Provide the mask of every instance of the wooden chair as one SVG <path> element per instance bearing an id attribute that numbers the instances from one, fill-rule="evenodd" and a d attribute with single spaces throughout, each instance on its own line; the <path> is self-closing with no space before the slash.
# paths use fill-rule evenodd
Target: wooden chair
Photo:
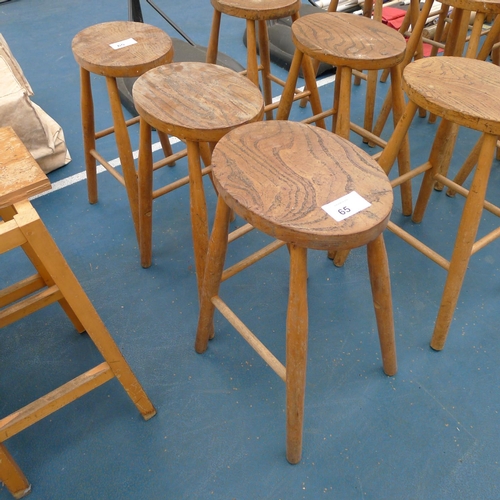
<path id="1" fill-rule="evenodd" d="M 29 493 L 31 486 L 22 472 L 2 443 L 12 436 L 115 377 L 119 380 L 133 402 L 146 420 L 155 415 L 156 411 L 76 278 L 72 272 L 28 198 L 50 189 L 50 182 L 11 128 L 1 128 L 0 133 L 0 254 L 21 247 L 37 271 L 35 274 L 0 291 L 0 329 L 50 304 L 59 302 L 79 333 L 86 331 L 104 358 L 103 362 L 63 385 L 17 411 L 0 419 L 0 481 L 4 483 L 15 498 L 20 498 Z"/>
<path id="2" fill-rule="evenodd" d="M 466 197 L 452 255 L 449 261 L 437 253 L 403 229 L 390 222 L 388 228 L 393 232 L 446 270 L 448 274 L 431 343 L 432 349 L 441 350 L 444 346 L 470 258 L 475 253 L 500 235 L 498 228 L 475 242 L 483 208 L 500 217 L 500 209 L 485 200 L 486 190 L 497 140 L 500 133 L 500 67 L 487 62 L 466 58 L 444 56 L 423 59 L 410 63 L 403 72 L 403 87 L 409 99 L 407 107 L 378 162 L 388 174 L 407 133 L 417 108 L 421 107 L 441 118 L 428 161 L 391 182 L 394 187 L 423 173 L 422 183 L 412 218 L 415 223 L 421 222 L 435 183 L 439 182 Z M 447 157 L 446 141 L 450 138 L 450 132 L 457 126 L 464 126 L 482 133 L 477 167 L 469 191 L 448 179 L 442 169 Z"/>
<path id="3" fill-rule="evenodd" d="M 219 195 L 214 225 L 209 246 L 201 298 L 200 311 L 195 348 L 198 353 L 206 351 L 208 340 L 214 336 L 213 315 L 216 307 L 286 384 L 287 458 L 290 463 L 297 463 L 301 460 L 308 326 L 307 299 L 307 249 L 349 249 L 367 245 L 369 270 L 385 373 L 393 376 L 397 370 L 389 271 L 382 233 L 389 219 L 393 201 L 392 191 L 387 177 L 372 158 L 343 138 L 317 127 L 295 122 L 275 120 L 251 124 L 235 129 L 220 140 L 213 153 L 213 178 Z M 288 311 L 286 323 L 286 368 L 254 335 L 219 296 L 220 284 L 245 266 L 237 264 L 223 271 L 226 252 L 229 216 L 231 209 L 257 229 L 287 244 L 290 252 L 290 281 Z M 333 204 L 331 216 L 323 209 L 326 204 Z"/>
<path id="4" fill-rule="evenodd" d="M 141 263 L 145 268 L 151 264 L 152 252 L 152 203 L 155 196 L 152 186 L 151 126 L 166 134 L 171 134 L 182 139 L 187 144 L 190 194 L 191 218 L 196 269 L 199 287 L 201 287 L 208 241 L 208 219 L 203 184 L 202 175 L 210 172 L 211 148 L 229 131 L 246 123 L 262 119 L 264 111 L 264 102 L 258 87 L 241 75 L 227 68 L 207 63 L 183 62 L 166 65 L 147 72 L 136 81 L 133 90 L 134 101 L 140 117 L 139 180 L 139 207 Z M 200 156 L 206 165 L 205 170 L 201 169 Z"/>
<path id="5" fill-rule="evenodd" d="M 269 43 L 267 22 L 290 16 L 294 21 L 299 18 L 299 13 L 302 2 L 297 0 L 237 0 L 211 0 L 214 11 L 206 61 L 215 64 L 217 55 L 222 14 L 238 17 L 246 20 L 247 56 L 247 66 L 246 75 L 255 85 L 259 86 L 259 71 L 261 72 L 262 90 L 266 106 L 266 119 L 272 119 L 274 110 L 278 105 L 272 103 L 272 81 L 282 86 L 285 82 L 271 74 Z"/>
<path id="6" fill-rule="evenodd" d="M 139 239 L 138 195 L 137 176 L 128 128 L 139 121 L 138 117 L 125 121 L 116 79 L 137 77 L 152 68 L 171 62 L 173 58 L 173 48 L 171 38 L 159 28 L 143 23 L 118 21 L 99 24 L 84 29 L 75 36 L 72 42 L 73 54 L 80 67 L 82 126 L 89 202 L 94 205 L 98 200 L 96 160 L 100 162 L 126 189 L 137 238 Z M 95 131 L 94 110 L 90 73 L 105 76 L 113 122 L 113 126 L 100 131 Z M 122 170 L 122 175 L 96 150 L 96 140 L 114 133 Z M 173 156 L 168 136 L 159 134 L 162 146 L 167 158 L 156 166 L 172 165 L 176 159 L 185 156 L 185 152 Z"/>

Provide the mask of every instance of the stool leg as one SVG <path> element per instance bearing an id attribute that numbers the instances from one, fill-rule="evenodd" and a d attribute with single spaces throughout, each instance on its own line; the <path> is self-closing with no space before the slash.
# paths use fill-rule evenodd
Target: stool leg
<path id="1" fill-rule="evenodd" d="M 30 246 L 54 281 L 71 308 L 106 361 L 114 375 L 124 388 L 144 418 L 148 419 L 155 415 L 156 411 L 146 394 L 128 365 L 95 309 L 62 255 L 47 229 L 30 203 L 26 202 L 15 217 L 19 227 Z M 22 205 L 16 203 L 16 208 Z"/>
<path id="2" fill-rule="evenodd" d="M 441 350 L 444 346 L 451 323 L 467 268 L 481 218 L 488 181 L 496 146 L 497 136 L 485 134 L 475 174 L 464 207 L 462 216 L 458 230 L 455 244 L 451 259 L 446 282 L 430 346 L 436 350 Z"/>
<path id="3" fill-rule="evenodd" d="M 340 98 L 338 104 L 338 110 L 336 122 L 335 132 L 342 137 L 349 139 L 350 131 L 350 112 L 351 90 L 352 69 L 346 66 L 337 68 L 337 72 L 340 72 L 341 83 L 340 88 Z"/>
<path id="4" fill-rule="evenodd" d="M 391 88 L 393 107 L 393 113 L 394 127 L 396 127 L 404 112 L 405 102 L 402 88 L 401 73 L 400 67 L 397 66 L 390 69 L 391 79 Z M 399 175 L 403 175 L 411 170 L 409 139 L 406 134 L 398 152 L 398 159 Z M 407 216 L 411 215 L 413 206 L 412 197 L 411 180 L 401 184 L 400 191 L 401 189 L 402 214 Z"/>
<path id="5" fill-rule="evenodd" d="M 257 86 L 259 86 L 258 64 L 257 55 L 256 27 L 255 21 L 251 20 L 246 20 L 247 38 L 247 77 Z"/>
<path id="6" fill-rule="evenodd" d="M 0 443 L 0 482 L 4 483 L 11 494 L 17 499 L 23 498 L 25 496 L 31 491 L 31 486 L 21 470 L 7 450 L 4 445 Z"/>
<path id="7" fill-rule="evenodd" d="M 277 120 L 287 120 L 289 116 L 294 100 L 294 93 L 300 69 L 302 65 L 302 61 L 305 59 L 303 53 L 297 49 L 295 49 L 294 54 L 285 85 L 283 89 L 276 117 Z"/>
<path id="8" fill-rule="evenodd" d="M 147 268 L 151 266 L 152 260 L 152 223 L 153 189 L 153 162 L 151 138 L 151 127 L 146 121 L 140 118 L 140 137 L 138 167 L 138 186 L 139 196 L 138 201 L 139 223 L 140 232 L 139 235 L 139 245 L 141 266 Z"/>
<path id="9" fill-rule="evenodd" d="M 262 84 L 264 100 L 265 104 L 268 105 L 272 104 L 272 86 L 270 76 L 271 72 L 270 53 L 268 31 L 266 21 L 258 21 L 259 43 L 259 54 L 262 67 Z M 270 120 L 273 119 L 273 111 L 269 109 L 266 113 L 266 119 Z"/>
<path id="10" fill-rule="evenodd" d="M 382 233 L 376 239 L 367 245 L 367 253 L 369 272 L 376 318 L 381 349 L 384 372 L 391 377 L 397 373 L 397 363 L 395 339 L 391 289 L 389 267 L 385 245 Z"/>
<path id="11" fill-rule="evenodd" d="M 137 177 L 130 140 L 122 109 L 116 78 L 106 77 L 106 81 L 113 119 L 115 136 L 128 198 L 138 242 L 139 244 L 140 234 L 138 208 L 138 182 Z"/>
<path id="12" fill-rule="evenodd" d="M 206 62 L 209 63 L 215 64 L 217 60 L 218 48 L 218 43 L 220 31 L 221 17 L 221 13 L 215 9 L 214 10 L 211 29 L 207 51 Z"/>
<path id="13" fill-rule="evenodd" d="M 290 280 L 286 330 L 286 401 L 287 423 L 287 460 L 293 464 L 300 462 L 302 450 L 303 423 L 305 392 L 307 356 L 308 324 L 307 285 L 307 249 L 290 244 Z"/>
<path id="14" fill-rule="evenodd" d="M 413 222 L 418 223 L 422 221 L 435 181 L 434 176 L 441 172 L 441 165 L 449 160 L 451 148 L 449 145 L 450 141 L 454 141 L 456 137 L 455 133 L 457 125 L 447 120 L 442 119 L 436 134 L 429 158 L 429 162 L 432 167 L 425 172 L 421 185 L 414 211 L 412 217 Z"/>
<path id="15" fill-rule="evenodd" d="M 81 101 L 82 125 L 85 162 L 86 170 L 88 195 L 89 203 L 93 204 L 97 203 L 98 199 L 96 160 L 90 152 L 95 150 L 95 133 L 94 110 L 91 86 L 90 73 L 86 70 L 80 67 Z"/>
<path id="16" fill-rule="evenodd" d="M 193 245 L 198 288 L 198 295 L 200 296 L 203 280 L 203 276 L 205 268 L 206 256 L 208 245 L 208 219 L 206 203 L 204 192 L 200 158 L 200 148 L 197 142 L 187 141 L 188 162 L 189 176 L 190 204 Z"/>
<path id="17" fill-rule="evenodd" d="M 211 298 L 218 295 L 228 244 L 228 236 L 229 220 L 231 211 L 222 198 L 220 196 L 218 199 L 213 229 L 210 240 L 206 260 L 206 267 L 203 284 L 200 296 L 200 309 L 195 346 L 196 352 L 203 353 L 207 348 L 208 340 L 214 336 L 213 318 L 215 306 L 213 304 Z"/>

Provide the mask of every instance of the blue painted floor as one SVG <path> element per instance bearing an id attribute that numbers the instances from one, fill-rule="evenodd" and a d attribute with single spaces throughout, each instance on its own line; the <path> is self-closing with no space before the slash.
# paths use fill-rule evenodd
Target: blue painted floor
<path id="1" fill-rule="evenodd" d="M 159 412 L 156 417 L 145 423 L 118 383 L 112 381 L 8 440 L 6 445 L 33 485 L 31 499 L 391 499 L 499 499 L 500 470 L 500 355 L 498 298 L 500 294 L 498 242 L 489 246 L 472 258 L 445 350 L 434 353 L 429 344 L 446 273 L 391 234 L 386 235 L 392 281 L 399 368 L 395 378 L 383 375 L 363 248 L 353 252 L 344 268 L 335 268 L 322 252 L 309 252 L 310 333 L 303 459 L 294 467 L 285 460 L 285 392 L 283 384 L 223 319 L 216 318 L 217 335 L 203 356 L 193 350 L 198 310 L 186 187 L 154 202 L 154 264 L 147 271 L 139 266 L 138 250 L 124 190 L 106 173 L 99 176 L 100 203 L 90 206 L 87 201 L 81 137 L 78 69 L 71 52 L 71 40 L 78 31 L 95 23 L 128 18 L 126 0 L 14 0 L 0 4 L 0 32 L 4 35 L 36 93 L 32 99 L 62 125 L 73 161 L 50 175 L 55 191 L 32 201 Z M 0 331 L 0 418 L 98 363 L 100 357 L 86 335 L 77 335 L 61 309 L 55 305 Z M 225 285 L 222 294 L 277 356 L 283 361 L 288 271 L 287 250 L 282 250 Z M 463 200 L 435 192 L 423 223 L 416 227 L 401 215 L 398 200 L 392 216 L 449 257 Z M 199 44 L 207 45 L 212 11 L 209 0 L 158 1 L 158 5 Z M 244 64 L 243 23 L 224 17 L 220 49 Z M 416 117 L 410 136 L 414 164 L 426 158 L 436 127 Z M 14 252 L 0 258 L 0 286 L 26 275 L 27 266 L 21 254 Z M 267 238 L 254 233 L 231 246 L 229 260 L 258 245 Z M 478 135 L 461 130 L 453 167 L 459 166 Z M 110 124 L 104 83 L 95 77 L 95 103 L 103 108 L 97 123 Z M 175 36 L 175 32 L 143 1 L 144 19 Z M 489 193 L 492 200 L 500 198 L 500 163 L 494 162 Z M 353 91 L 356 113 L 363 99 L 364 84 Z M 164 179 L 186 170 L 182 160 L 174 169 L 161 173 Z M 109 142 L 102 147 L 109 159 L 117 156 Z M 321 87 L 325 99 L 331 100 L 332 84 Z M 214 194 L 207 188 L 209 210 L 214 211 Z M 487 215 L 481 233 L 496 222 Z M 0 500 L 11 498 L 0 484 Z"/>

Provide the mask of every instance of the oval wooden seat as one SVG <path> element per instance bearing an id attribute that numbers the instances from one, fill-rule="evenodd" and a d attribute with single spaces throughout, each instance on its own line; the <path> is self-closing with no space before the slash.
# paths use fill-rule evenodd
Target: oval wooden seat
<path id="1" fill-rule="evenodd" d="M 259 86 L 259 72 L 262 80 L 262 91 L 266 106 L 266 119 L 273 119 L 273 111 L 279 103 L 273 103 L 272 82 L 284 86 L 285 82 L 271 74 L 269 38 L 267 22 L 291 16 L 293 21 L 297 20 L 302 2 L 297 0 L 211 0 L 214 11 L 206 61 L 210 63 L 216 63 L 222 14 L 228 15 L 246 20 L 246 36 L 247 56 L 246 75 L 255 85 Z"/>
<path id="2" fill-rule="evenodd" d="M 394 375 L 397 370 L 389 271 L 382 233 L 389 219 L 393 201 L 392 189 L 387 177 L 370 156 L 346 140 L 320 128 L 289 121 L 266 121 L 243 126 L 230 132 L 220 140 L 213 153 L 213 179 L 219 194 L 215 220 L 209 246 L 200 303 L 200 311 L 195 348 L 201 354 L 214 334 L 213 315 L 216 307 L 286 384 L 287 458 L 290 463 L 298 463 L 301 458 L 307 355 L 308 319 L 307 300 L 307 249 L 349 249 L 363 245 L 367 246 L 368 264 L 385 374 Z M 258 229 L 287 243 L 290 255 L 290 282 L 286 329 L 286 367 L 275 357 L 219 296 L 220 283 L 257 261 L 257 256 L 268 255 L 266 248 L 223 271 L 228 239 L 228 226 L 231 209 Z M 371 205 L 358 205 L 359 211 L 343 197 L 355 192 Z M 342 203 L 330 216 L 322 206 L 340 199 Z M 343 220 L 337 214 L 347 214 L 352 214 Z"/>
<path id="3" fill-rule="evenodd" d="M 151 151 L 151 126 L 166 134 L 171 134 L 184 140 L 187 146 L 190 193 L 191 217 L 196 270 L 199 289 L 202 279 L 208 242 L 208 221 L 202 176 L 210 171 L 211 151 L 207 144 L 214 145 L 229 131 L 244 124 L 261 119 L 264 112 L 264 101 L 258 88 L 245 77 L 225 67 L 206 63 L 182 62 L 154 68 L 139 78 L 133 86 L 134 101 L 140 116 L 139 177 L 139 204 L 141 265 L 147 268 L 152 262 L 152 203 L 155 196 L 152 187 L 153 165 Z M 200 154 L 207 168 L 201 169 Z"/>
<path id="4" fill-rule="evenodd" d="M 301 4 L 301 0 L 269 0 L 265 2 L 261 0 L 211 0 L 212 6 L 220 12 L 235 17 L 253 20 L 273 20 L 290 16 L 297 13 L 300 9 Z"/>
<path id="5" fill-rule="evenodd" d="M 483 132 L 500 135 L 500 117 L 499 70 L 497 66 L 473 59 L 443 56 L 418 60 L 406 67 L 404 71 L 403 88 L 411 100 L 421 107 L 456 124 L 474 129 Z"/>
<path id="6" fill-rule="evenodd" d="M 148 24 L 124 21 L 114 21 L 91 26 L 80 31 L 74 38 L 72 42 L 72 48 L 74 56 L 80 66 L 92 73 L 113 77 L 136 77 L 157 66 L 171 62 L 173 58 L 173 47 L 171 38 L 162 30 Z M 112 47 L 113 44 L 124 42 L 131 39 L 137 42 L 129 44 L 127 51 Z"/>
<path id="7" fill-rule="evenodd" d="M 137 238 L 139 242 L 138 192 L 137 175 L 128 129 L 129 126 L 139 121 L 138 116 L 126 121 L 123 111 L 116 78 L 136 78 L 152 68 L 171 62 L 174 54 L 173 45 L 169 36 L 160 29 L 148 24 L 124 21 L 115 21 L 98 24 L 84 29 L 75 36 L 72 42 L 73 54 L 80 67 L 81 102 L 82 124 L 88 195 L 89 202 L 93 204 L 98 202 L 97 169 L 97 162 L 107 169 L 112 176 L 125 187 Z M 94 114 L 99 108 L 94 109 L 90 73 L 103 76 L 106 80 L 106 84 L 113 121 L 113 126 L 96 132 Z M 114 133 L 121 167 L 121 172 L 113 167 L 96 149 L 96 140 Z M 159 135 L 166 158 L 164 164 L 171 164 L 182 155 L 173 156 L 168 136 Z"/>
<path id="8" fill-rule="evenodd" d="M 286 242 L 318 250 L 349 249 L 365 245 L 372 240 L 385 228 L 392 209 L 393 197 L 392 189 L 385 173 L 374 160 L 356 148 L 349 147 L 344 139 L 318 128 L 280 121 L 264 127 L 257 123 L 234 131 L 214 152 L 213 163 L 216 167 L 213 172 L 214 182 L 229 207 L 259 230 Z M 353 190 L 372 205 L 367 209 L 340 222 L 336 221 L 320 207 L 349 194 Z M 269 162 L 278 148 L 280 161 Z"/>
<path id="9" fill-rule="evenodd" d="M 353 69 L 364 70 L 387 68 L 397 65 L 403 60 L 406 46 L 404 38 L 401 34 L 385 25 L 365 17 L 350 14 L 329 12 L 314 14 L 303 17 L 292 25 L 292 39 L 296 47 L 306 54 L 313 58 L 334 66 L 348 66 Z"/>
<path id="10" fill-rule="evenodd" d="M 138 79 L 133 88 L 134 101 L 141 116 L 154 127 L 186 140 L 201 142 L 216 142 L 229 131 L 238 126 L 252 121 L 261 116 L 263 103 L 259 90 L 256 86 L 230 69 L 205 63 L 184 62 L 158 67 L 148 72 Z"/>

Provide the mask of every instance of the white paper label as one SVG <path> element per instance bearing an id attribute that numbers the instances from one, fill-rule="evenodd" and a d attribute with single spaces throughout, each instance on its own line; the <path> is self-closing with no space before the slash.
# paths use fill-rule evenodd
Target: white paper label
<path id="1" fill-rule="evenodd" d="M 344 196 L 321 207 L 324 210 L 332 217 L 339 222 L 369 207 L 371 204 L 356 192 L 352 190 L 352 192 Z"/>
<path id="2" fill-rule="evenodd" d="M 111 47 L 115 50 L 128 46 L 132 45 L 137 43 L 137 41 L 132 38 L 130 38 L 128 39 L 110 44 Z"/>

